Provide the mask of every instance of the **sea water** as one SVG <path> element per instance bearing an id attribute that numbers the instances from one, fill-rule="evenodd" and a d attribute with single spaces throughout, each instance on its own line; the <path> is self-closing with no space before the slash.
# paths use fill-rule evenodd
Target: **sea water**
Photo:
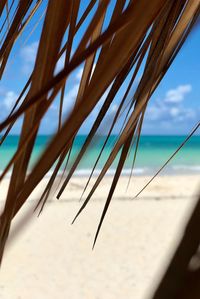
<path id="1" fill-rule="evenodd" d="M 146 175 L 155 173 L 169 158 L 176 150 L 187 136 L 141 136 L 137 153 L 133 174 L 136 175 Z M 164 169 L 161 174 L 200 174 L 200 136 L 197 135 L 192 137 L 176 155 Z M 88 175 L 91 171 L 100 152 L 106 137 L 104 136 L 95 136 L 95 137 L 77 168 L 75 175 Z M 8 136 L 8 137 L 0 147 L 0 171 L 2 171 L 15 153 L 19 140 L 19 136 Z M 29 170 L 32 168 L 50 141 L 53 136 L 40 135 L 37 138 L 32 155 Z M 95 169 L 94 174 L 98 174 L 102 168 L 112 149 L 117 139 L 117 135 L 111 135 L 99 160 Z M 70 156 L 68 167 L 69 168 L 73 163 L 86 138 L 86 135 L 79 135 L 75 138 L 72 152 Z M 129 154 L 124 166 L 123 173 L 125 175 L 130 173 L 132 167 L 134 154 L 134 145 Z M 107 174 L 114 174 L 119 158 L 119 154 L 108 171 Z M 62 168 L 64 167 L 65 163 L 63 163 Z M 52 171 L 52 168 L 49 173 L 49 175 Z"/>

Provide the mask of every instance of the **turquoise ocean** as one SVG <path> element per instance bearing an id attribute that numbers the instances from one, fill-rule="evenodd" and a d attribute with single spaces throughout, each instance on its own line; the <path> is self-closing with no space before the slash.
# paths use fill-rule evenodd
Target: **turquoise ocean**
<path id="1" fill-rule="evenodd" d="M 184 140 L 187 136 L 141 136 L 133 174 L 138 175 L 146 175 L 155 173 L 173 153 Z M 166 167 L 162 172 L 162 174 L 200 174 L 200 136 L 193 136 Z M 88 175 L 94 164 L 103 144 L 105 137 L 103 136 L 97 136 L 88 149 L 75 174 L 81 176 Z M 8 136 L 8 137 L 0 147 L 0 172 L 5 167 L 15 152 L 19 140 L 19 136 Z M 29 169 L 31 169 L 38 158 L 44 150 L 45 147 L 51 139 L 51 136 L 40 135 L 37 139 L 34 148 Z M 117 136 L 113 135 L 110 138 L 98 163 L 94 174 L 98 174 L 115 143 Z M 71 156 L 69 165 L 71 165 L 86 137 L 85 135 L 78 135 L 75 140 L 73 150 Z M 134 150 L 131 150 L 128 158 L 125 164 L 123 172 L 124 175 L 129 174 L 132 165 Z M 118 158 L 117 157 L 107 174 L 113 174 L 116 167 Z M 50 174 L 52 170 L 48 173 Z"/>

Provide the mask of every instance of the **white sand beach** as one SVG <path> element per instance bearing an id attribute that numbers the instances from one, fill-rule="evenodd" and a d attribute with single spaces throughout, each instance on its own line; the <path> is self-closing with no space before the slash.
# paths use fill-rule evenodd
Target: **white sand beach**
<path id="1" fill-rule="evenodd" d="M 32 213 L 39 195 L 48 179 L 44 179 L 17 216 L 12 227 L 10 236 L 0 272 L 0 299 L 59 299 L 63 298 L 78 299 L 109 299 L 123 298 L 130 299 L 134 298 L 139 299 L 147 298 L 160 278 L 168 259 L 181 235 L 186 220 L 196 200 L 196 195 L 199 191 L 200 185 L 200 177 L 196 175 L 189 176 L 160 176 L 145 190 L 137 200 L 132 199 L 148 180 L 148 177 L 137 177 L 132 180 L 129 188 L 126 193 L 127 177 L 122 177 L 115 193 L 104 222 L 94 250 L 92 252 L 92 244 L 112 177 L 106 177 L 95 193 L 93 198 L 86 208 L 74 224 L 70 224 L 81 204 L 79 201 L 86 179 L 77 177 L 72 180 L 59 201 L 51 197 L 40 217 Z M 0 194 L 2 203 L 8 184 L 8 178 L 0 185 Z M 19 229 L 23 222 L 23 229 Z"/>

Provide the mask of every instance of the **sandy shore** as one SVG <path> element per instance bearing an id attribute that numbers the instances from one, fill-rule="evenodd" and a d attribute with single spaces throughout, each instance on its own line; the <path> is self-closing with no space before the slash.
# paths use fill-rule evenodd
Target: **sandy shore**
<path id="1" fill-rule="evenodd" d="M 38 197 L 47 179 L 44 179 L 35 192 L 31 195 L 30 200 L 25 206 L 17 217 L 13 225 L 0 273 L 0 299 L 52 299 L 56 298 L 85 299 L 148 298 L 147 294 L 151 293 L 158 280 L 169 257 L 182 231 L 189 212 L 194 205 L 200 181 L 199 176 L 160 176 L 140 195 L 139 200 L 131 200 L 150 178 L 146 177 L 137 177 L 133 179 L 129 188 L 126 193 L 127 178 L 123 176 L 118 186 L 101 231 L 94 251 L 91 250 L 94 236 L 112 178 L 107 176 L 94 195 L 93 199 L 86 209 L 73 226 L 69 225 L 80 206 L 79 199 L 86 180 L 85 178 L 74 178 L 58 202 L 52 195 L 41 216 L 37 218 L 32 212 Z M 4 180 L 0 187 L 1 203 L 5 195 L 5 191 L 8 185 L 8 179 Z M 23 231 L 18 231 L 23 221 Z"/>

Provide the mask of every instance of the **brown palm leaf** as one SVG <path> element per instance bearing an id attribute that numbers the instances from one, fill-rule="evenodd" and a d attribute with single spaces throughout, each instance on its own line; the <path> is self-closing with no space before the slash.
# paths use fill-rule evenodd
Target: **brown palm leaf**
<path id="1" fill-rule="evenodd" d="M 1 145 L 19 118 L 23 116 L 23 121 L 18 148 L 0 178 L 1 181 L 12 166 L 12 173 L 4 208 L 0 220 L 0 257 L 2 258 L 6 241 L 8 236 L 12 220 L 25 203 L 29 196 L 49 170 L 56 164 L 48 183 L 37 205 L 42 209 L 48 198 L 63 163 L 67 163 L 65 166 L 69 171 L 58 193 L 58 198 L 62 194 L 78 165 L 98 133 L 99 128 L 114 101 L 119 90 L 125 81 L 129 81 L 99 156 L 92 171 L 93 172 L 111 133 L 122 115 L 124 120 L 121 130 L 107 160 L 77 215 L 84 209 L 109 168 L 120 152 L 120 156 L 113 180 L 105 205 L 95 239 L 95 242 L 130 149 L 135 141 L 136 147 L 133 165 L 135 160 L 145 111 L 152 95 L 161 81 L 194 25 L 199 15 L 200 5 L 199 0 L 151 0 L 130 1 L 120 0 L 116 1 L 109 18 L 105 17 L 109 9 L 110 0 L 94 0 L 88 1 L 82 14 L 78 19 L 80 7 L 83 1 L 49 0 L 47 6 L 42 13 L 45 17 L 41 27 L 41 34 L 35 63 L 28 80 L 14 106 L 6 118 L 0 125 L 0 129 L 3 133 L 1 140 Z M 0 1 L 0 16 L 5 16 L 0 31 L 0 76 L 2 77 L 14 47 L 43 1 L 21 0 L 13 1 L 9 6 L 7 1 Z M 60 104 L 59 113 L 54 116 L 58 118 L 58 129 L 52 137 L 50 141 L 29 174 L 28 167 L 40 126 L 43 119 L 58 95 L 60 95 Z M 80 128 L 107 91 L 107 95 L 94 123 L 83 145 L 74 161 L 70 162 L 70 154 L 74 144 L 74 140 Z M 64 91 L 68 88 L 68 78 L 82 63 L 84 66 L 74 107 L 66 118 L 63 114 Z M 55 69 L 58 61 L 63 54 L 65 58 L 64 68 L 55 75 Z M 136 83 L 137 87 L 129 98 L 130 91 Z M 78 39 L 76 50 L 72 52 L 74 43 Z M 137 79 L 139 71 L 143 73 L 138 83 Z M 192 132 L 197 130 L 199 123 Z M 34 23 L 31 34 L 35 27 Z"/>

